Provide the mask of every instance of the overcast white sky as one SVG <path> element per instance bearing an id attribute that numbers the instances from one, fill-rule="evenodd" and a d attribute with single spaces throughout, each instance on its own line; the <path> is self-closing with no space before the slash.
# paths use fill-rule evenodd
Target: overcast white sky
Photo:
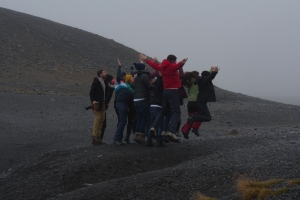
<path id="1" fill-rule="evenodd" d="M 188 61 L 184 67 L 185 71 L 195 70 L 200 71 L 207 70 L 213 65 L 218 65 L 221 69 L 214 81 L 215 85 L 227 90 L 253 96 L 287 103 L 300 105 L 300 0 L 170 0 L 0 0 L 0 7 L 7 8 L 37 16 L 92 32 L 125 45 L 152 57 L 157 56 L 159 60 L 165 59 L 168 54 L 175 54 L 179 60 L 188 56 Z"/>

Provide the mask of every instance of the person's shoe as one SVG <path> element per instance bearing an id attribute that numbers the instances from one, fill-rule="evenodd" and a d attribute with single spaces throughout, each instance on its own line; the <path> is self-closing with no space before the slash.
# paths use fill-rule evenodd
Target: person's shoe
<path id="1" fill-rule="evenodd" d="M 139 134 L 141 134 L 139 132 L 135 132 L 135 136 L 133 140 L 137 142 Z"/>
<path id="2" fill-rule="evenodd" d="M 150 135 L 151 133 L 152 138 L 156 138 L 156 131 L 154 127 L 153 126 L 150 130 Z"/>
<path id="3" fill-rule="evenodd" d="M 118 146 L 121 146 L 125 144 L 126 143 L 124 143 L 120 140 L 116 141 L 115 141 L 112 143 Z"/>
<path id="4" fill-rule="evenodd" d="M 176 135 L 177 134 L 169 132 L 167 133 L 169 138 L 170 138 L 170 141 L 178 143 L 180 143 L 180 141 Z"/>
<path id="5" fill-rule="evenodd" d="M 196 136 L 200 136 L 198 130 L 194 129 L 192 129 L 192 131 Z"/>
<path id="6" fill-rule="evenodd" d="M 161 134 L 161 136 L 167 136 L 167 132 L 166 131 L 162 131 Z"/>
<path id="7" fill-rule="evenodd" d="M 159 141 L 159 143 L 158 141 L 156 147 L 166 147 L 166 146 L 163 141 Z"/>
<path id="8" fill-rule="evenodd" d="M 183 135 L 185 139 L 189 139 L 188 133 L 184 132 L 182 132 Z"/>
<path id="9" fill-rule="evenodd" d="M 102 144 L 102 140 L 97 136 L 92 136 L 92 144 L 95 145 L 101 145 Z"/>
<path id="10" fill-rule="evenodd" d="M 130 144 L 129 138 L 126 137 L 124 140 L 125 143 Z"/>
<path id="11" fill-rule="evenodd" d="M 140 132 L 137 136 L 136 140 L 135 141 L 140 144 L 145 144 L 146 143 L 145 138 L 145 134 L 141 133 Z"/>
<path id="12" fill-rule="evenodd" d="M 192 120 L 192 116 L 190 116 L 189 118 L 188 116 L 187 123 L 189 123 L 194 122 Z"/>
<path id="13" fill-rule="evenodd" d="M 146 145 L 144 146 L 149 147 L 153 147 L 154 146 L 152 142 L 153 141 L 147 141 Z"/>

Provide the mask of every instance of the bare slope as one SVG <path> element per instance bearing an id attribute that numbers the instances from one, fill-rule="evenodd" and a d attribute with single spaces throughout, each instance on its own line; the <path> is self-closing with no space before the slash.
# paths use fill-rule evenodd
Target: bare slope
<path id="1" fill-rule="evenodd" d="M 92 79 L 95 75 L 97 70 L 103 68 L 114 75 L 117 64 L 116 59 L 120 58 L 124 67 L 129 69 L 133 62 L 138 61 L 138 52 L 114 41 L 110 39 L 78 29 L 26 14 L 2 8 L 0 8 L 0 30 L 1 34 L 0 39 L 0 80 L 0 90 L 36 93 L 43 93 L 86 94 Z"/>

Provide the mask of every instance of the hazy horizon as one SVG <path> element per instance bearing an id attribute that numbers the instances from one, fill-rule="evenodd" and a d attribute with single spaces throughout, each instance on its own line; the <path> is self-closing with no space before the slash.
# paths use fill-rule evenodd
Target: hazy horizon
<path id="1" fill-rule="evenodd" d="M 0 0 L 0 7 L 6 8 L 36 16 L 91 32 L 115 41 L 152 57 L 156 56 L 160 60 L 164 59 L 169 54 L 175 54 L 179 60 L 188 57 L 184 70 L 189 71 L 195 70 L 200 71 L 207 70 L 213 65 L 218 65 L 221 69 L 214 81 L 215 85 L 223 89 L 265 99 L 289 104 L 300 105 L 300 89 L 297 89 L 300 84 L 299 74 L 300 61 L 299 57 L 300 51 L 300 1 L 294 0 L 248 0 L 240 1 L 228 0 L 224 1 L 218 0 L 204 0 L 200 1 L 192 0 L 183 1 L 133 0 L 124 1 L 116 0 L 107 1 L 101 0 L 59 0 Z"/>

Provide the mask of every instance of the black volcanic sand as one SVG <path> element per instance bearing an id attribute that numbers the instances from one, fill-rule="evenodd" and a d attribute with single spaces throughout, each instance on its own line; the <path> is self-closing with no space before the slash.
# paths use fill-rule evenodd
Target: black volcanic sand
<path id="1" fill-rule="evenodd" d="M 105 144 L 100 146 L 92 146 L 91 141 L 91 135 L 93 119 L 93 114 L 91 110 L 86 111 L 84 107 L 89 105 L 89 96 L 45 95 L 31 95 L 0 92 L 0 148 L 1 152 L 0 199 L 157 199 L 189 199 L 190 195 L 196 192 L 200 192 L 208 196 L 224 200 L 242 199 L 235 187 L 236 180 L 241 175 L 261 181 L 279 178 L 283 178 L 284 182 L 275 187 L 288 187 L 290 191 L 282 195 L 269 199 L 300 199 L 300 185 L 288 186 L 287 181 L 291 179 L 300 178 L 300 107 L 268 101 L 222 90 L 217 88 L 217 103 L 208 103 L 214 120 L 203 124 L 200 129 L 200 138 L 190 133 L 190 140 L 181 137 L 181 144 L 168 143 L 167 147 L 161 148 L 153 147 L 149 148 L 133 143 L 123 146 L 113 146 L 112 141 L 116 125 L 116 116 L 112 107 L 107 110 L 108 125 L 104 139 Z M 186 107 L 182 106 L 182 122 L 186 120 Z"/>

